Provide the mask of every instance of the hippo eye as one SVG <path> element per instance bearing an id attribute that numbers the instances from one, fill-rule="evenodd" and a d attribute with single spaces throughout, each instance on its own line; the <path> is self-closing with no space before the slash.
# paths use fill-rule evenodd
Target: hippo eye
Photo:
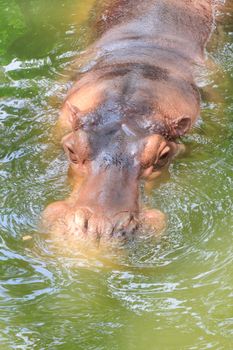
<path id="1" fill-rule="evenodd" d="M 154 169 L 157 169 L 162 167 L 166 165 L 168 162 L 170 154 L 170 149 L 167 145 L 161 152 L 156 163 L 154 165 Z"/>
<path id="2" fill-rule="evenodd" d="M 71 162 L 75 164 L 78 164 L 79 160 L 77 156 L 74 152 L 70 147 L 67 147 L 68 155 Z"/>
<path id="3" fill-rule="evenodd" d="M 167 159 L 169 155 L 170 151 L 170 148 L 169 147 L 165 147 L 163 151 L 160 153 L 159 157 L 159 161 L 162 160 Z"/>

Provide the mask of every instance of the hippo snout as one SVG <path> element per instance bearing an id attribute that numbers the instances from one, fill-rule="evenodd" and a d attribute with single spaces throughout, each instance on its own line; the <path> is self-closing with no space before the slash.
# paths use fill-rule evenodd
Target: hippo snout
<path id="1" fill-rule="evenodd" d="M 47 226 L 55 226 L 57 231 L 61 231 L 76 237 L 83 237 L 92 240 L 110 241 L 112 237 L 128 241 L 142 224 L 156 229 L 162 227 L 157 223 L 164 222 L 164 218 L 156 212 L 152 210 L 150 212 L 141 210 L 139 203 L 140 179 L 145 177 L 153 171 L 155 164 L 158 168 L 162 165 L 167 163 L 167 160 L 170 155 L 170 148 L 162 137 L 158 135 L 152 135 L 140 141 L 138 146 L 132 139 L 128 146 L 125 142 L 121 130 L 112 141 L 111 137 L 102 145 L 98 143 L 100 138 L 96 140 L 98 153 L 95 157 L 95 150 L 92 142 L 94 142 L 91 135 L 91 142 L 88 142 L 86 132 L 77 135 L 73 134 L 69 138 L 64 141 L 66 150 L 72 162 L 72 167 L 75 175 L 82 167 L 83 177 L 82 182 L 76 184 L 71 197 L 66 201 L 49 206 L 45 212 L 44 216 Z M 75 148 L 74 143 L 78 140 L 79 147 Z M 109 146 L 109 150 L 105 152 L 105 146 Z M 89 151 L 92 144 L 92 151 Z"/>
<path id="2" fill-rule="evenodd" d="M 43 228 L 54 234 L 60 234 L 77 239 L 98 242 L 109 243 L 116 239 L 116 242 L 126 242 L 134 238 L 137 232 L 144 228 L 153 230 L 153 235 L 160 235 L 166 227 L 166 215 L 158 210 L 154 209 L 146 209 L 135 211 L 128 211 L 130 210 L 110 212 L 103 210 L 94 210 L 89 207 L 79 206 L 73 206 L 61 201 L 50 204 L 43 213 L 42 220 L 42 224 Z"/>
<path id="3" fill-rule="evenodd" d="M 83 237 L 100 240 L 108 240 L 112 238 L 124 239 L 128 239 L 133 236 L 139 225 L 139 222 L 137 213 L 132 213 L 127 211 L 123 212 L 116 213 L 115 215 L 108 216 L 104 213 L 99 213 L 93 212 L 87 208 L 78 208 L 75 212 L 74 217 L 75 231 L 79 236 L 81 232 Z"/>

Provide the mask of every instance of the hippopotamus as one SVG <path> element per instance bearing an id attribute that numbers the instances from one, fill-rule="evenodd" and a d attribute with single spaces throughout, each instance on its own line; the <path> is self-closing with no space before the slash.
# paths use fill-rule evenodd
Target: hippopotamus
<path id="1" fill-rule="evenodd" d="M 104 3 L 95 20 L 95 29 L 96 39 L 85 52 L 76 76 L 77 80 L 69 92 L 62 106 L 59 121 L 59 127 L 64 133 L 62 144 L 70 162 L 70 173 L 74 187 L 70 198 L 49 205 L 43 215 L 43 220 L 49 230 L 56 230 L 65 235 L 88 236 L 98 240 L 114 237 L 127 237 L 135 235 L 141 222 L 152 225 L 157 231 L 164 227 L 165 215 L 156 209 L 144 210 L 140 203 L 141 179 L 147 179 L 168 165 L 180 149 L 179 138 L 187 133 L 196 121 L 200 113 L 200 96 L 195 80 L 195 74 L 197 67 L 205 63 L 205 47 L 213 27 L 213 4 L 211 0 L 109 0 Z"/>

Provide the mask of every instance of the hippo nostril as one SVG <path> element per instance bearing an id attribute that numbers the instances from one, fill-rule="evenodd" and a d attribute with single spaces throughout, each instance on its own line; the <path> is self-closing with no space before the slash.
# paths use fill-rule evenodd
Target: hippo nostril
<path id="1" fill-rule="evenodd" d="M 87 217 L 84 223 L 84 230 L 87 231 L 88 227 L 88 220 Z"/>
<path id="2" fill-rule="evenodd" d="M 128 226 L 129 224 L 133 219 L 133 214 L 129 212 L 120 212 L 114 216 L 112 220 L 115 227 L 115 229 L 117 229 L 119 230 L 124 228 Z"/>
<path id="3" fill-rule="evenodd" d="M 113 230 L 113 226 L 111 222 L 107 217 L 102 214 L 93 214 L 90 218 L 88 222 L 88 228 L 87 230 L 89 235 L 98 240 L 104 238 L 102 237 L 106 237 L 109 238 L 111 235 Z"/>
<path id="4" fill-rule="evenodd" d="M 88 228 L 88 221 L 91 216 L 91 212 L 88 209 L 84 208 L 78 208 L 75 212 L 74 217 L 74 221 L 77 228 L 81 233 L 86 233 Z"/>
<path id="5" fill-rule="evenodd" d="M 112 236 L 125 239 L 132 236 L 134 234 L 138 227 L 138 220 L 136 216 L 129 212 L 121 212 L 114 217 L 116 221 L 116 217 L 117 219 L 116 223 L 115 221 L 114 229 L 112 235 Z"/>
<path id="6" fill-rule="evenodd" d="M 125 240 L 127 236 L 127 232 L 124 230 L 114 230 L 113 235 L 112 235 L 114 238 L 121 239 Z"/>

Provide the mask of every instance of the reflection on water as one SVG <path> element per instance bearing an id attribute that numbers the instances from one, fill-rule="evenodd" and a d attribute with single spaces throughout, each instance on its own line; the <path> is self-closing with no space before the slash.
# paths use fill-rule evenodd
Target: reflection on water
<path id="1" fill-rule="evenodd" d="M 9 2 L 2 0 L 0 4 L 1 21 L 0 26 L 1 53 L 0 86 L 0 186 L 1 190 L 0 237 L 1 282 L 0 287 L 0 349 L 178 349 L 231 349 L 233 338 L 232 266 L 233 258 L 232 236 L 233 218 L 233 143 L 232 139 L 233 119 L 232 79 L 233 75 L 233 23 L 230 13 L 225 24 L 221 25 L 210 46 L 214 60 L 218 65 L 214 73 L 202 77 L 200 84 L 203 88 L 203 108 L 202 119 L 185 141 L 188 151 L 186 155 L 173 163 L 170 170 L 171 176 L 146 199 L 152 205 L 161 209 L 169 215 L 168 231 L 157 243 L 148 239 L 135 242 L 123 249 L 104 252 L 100 255 L 75 249 L 67 244 L 62 247 L 36 231 L 39 214 L 47 203 L 63 198 L 70 192 L 66 177 L 67 167 L 65 156 L 52 144 L 51 131 L 57 117 L 60 103 L 69 87 L 65 70 L 90 39 L 91 31 L 87 18 L 93 1 L 71 1 L 17 0 Z M 22 241 L 24 235 L 30 235 L 33 239 Z"/>

